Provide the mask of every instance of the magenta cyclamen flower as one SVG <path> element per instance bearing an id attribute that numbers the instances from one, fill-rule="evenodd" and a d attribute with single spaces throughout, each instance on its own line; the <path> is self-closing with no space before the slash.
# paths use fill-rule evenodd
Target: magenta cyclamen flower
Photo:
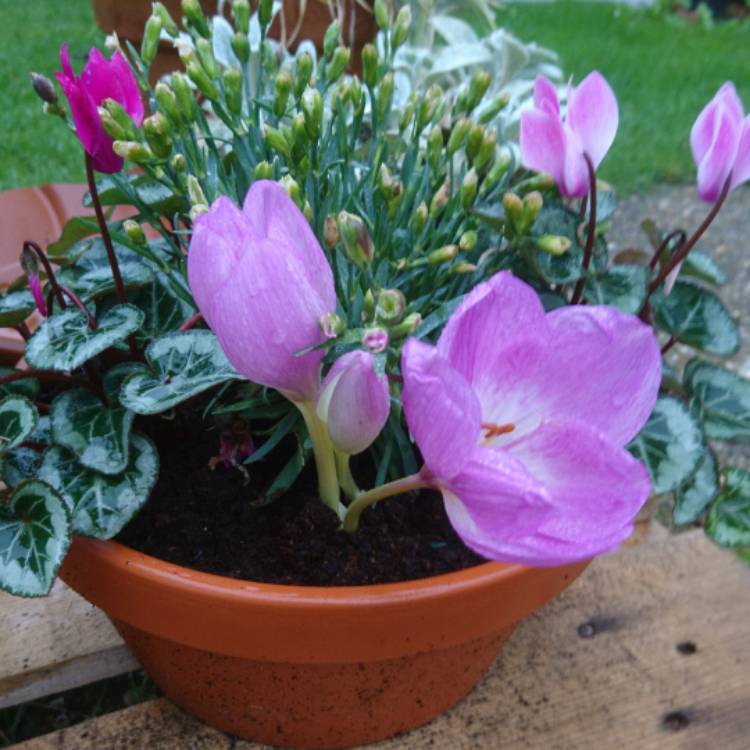
<path id="1" fill-rule="evenodd" d="M 43 292 L 42 285 L 40 278 L 36 273 L 28 274 L 28 283 L 38 311 L 43 317 L 46 317 L 48 312 Z"/>
<path id="2" fill-rule="evenodd" d="M 692 127 L 690 138 L 691 147 L 697 170 L 697 184 L 699 196 L 704 200 L 712 203 L 717 201 L 727 181 L 731 190 L 750 179 L 750 115 L 746 116 L 733 84 L 726 81 L 702 111 Z"/>
<path id="3" fill-rule="evenodd" d="M 555 565 L 591 557 L 618 545 L 630 534 L 634 517 L 649 495 L 650 483 L 646 469 L 623 448 L 644 425 L 655 403 L 661 378 L 661 354 L 652 330 L 633 316 L 605 306 L 569 306 L 546 314 L 535 291 L 505 271 L 473 289 L 449 320 L 436 347 L 411 338 L 402 350 L 403 402 L 407 422 L 426 463 L 420 475 L 442 492 L 449 519 L 466 544 L 487 558 L 536 565 Z"/>
<path id="4" fill-rule="evenodd" d="M 250 380 L 279 390 L 292 400 L 315 402 L 320 381 L 320 363 L 324 353 L 318 349 L 297 357 L 298 352 L 322 342 L 325 338 L 320 322 L 322 316 L 335 311 L 336 299 L 331 268 L 306 219 L 282 187 L 273 181 L 258 181 L 251 186 L 241 210 L 227 197 L 219 197 L 207 212 L 196 217 L 188 257 L 188 280 L 196 303 L 233 366 Z"/>
<path id="5" fill-rule="evenodd" d="M 536 78 L 534 96 L 534 108 L 521 113 L 520 126 L 520 145 L 522 161 L 526 167 L 552 175 L 562 195 L 577 197 L 587 194 L 590 185 L 586 156 L 590 158 L 595 169 L 601 163 L 614 140 L 618 125 L 618 107 L 616 97 L 604 77 L 594 70 L 575 89 L 568 85 L 567 114 L 565 120 L 561 114 L 559 101 L 554 85 L 542 75 Z"/>
<path id="6" fill-rule="evenodd" d="M 115 154 L 112 148 L 112 140 L 103 130 L 97 108 L 104 100 L 110 98 L 118 102 L 126 111 L 138 127 L 142 123 L 144 112 L 143 103 L 134 74 L 119 51 L 115 51 L 109 61 L 95 48 L 90 51 L 88 60 L 79 77 L 75 75 L 71 65 L 68 47 L 64 44 L 61 49 L 61 59 L 62 71 L 55 74 L 68 100 L 77 136 L 92 160 L 93 169 L 103 173 L 115 173 L 122 169 L 123 159 Z"/>
<path id="7" fill-rule="evenodd" d="M 344 454 L 353 455 L 366 450 L 376 438 L 385 424 L 390 410 L 390 400 L 387 376 L 383 373 L 376 374 L 374 357 L 369 352 L 355 351 L 346 354 L 336 360 L 322 383 L 317 409 L 318 416 L 327 424 L 329 435 L 336 449 Z"/>

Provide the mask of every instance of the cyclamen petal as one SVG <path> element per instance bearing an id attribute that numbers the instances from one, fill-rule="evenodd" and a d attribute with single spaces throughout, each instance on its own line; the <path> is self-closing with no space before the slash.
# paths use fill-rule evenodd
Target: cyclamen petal
<path id="1" fill-rule="evenodd" d="M 580 140 L 583 151 L 589 155 L 595 167 L 598 167 L 614 141 L 618 126 L 619 116 L 617 100 L 613 91 L 605 79 L 597 70 L 587 76 L 573 91 L 568 104 L 567 124 Z"/>
<path id="2" fill-rule="evenodd" d="M 105 99 L 110 98 L 120 103 L 138 127 L 143 122 L 144 108 L 135 76 L 126 61 L 117 50 L 108 61 L 97 49 L 92 49 L 80 77 L 76 76 L 71 65 L 68 47 L 64 44 L 61 48 L 61 71 L 55 74 L 69 103 L 77 137 L 91 158 L 94 169 L 103 173 L 114 173 L 123 168 L 123 159 L 112 151 L 112 141 L 103 130 L 97 108 Z"/>
<path id="3" fill-rule="evenodd" d="M 733 120 L 724 106 L 719 104 L 714 121 L 714 130 L 710 147 L 698 166 L 697 181 L 699 197 L 708 202 L 716 202 L 733 168 L 740 140 L 741 124 Z"/>
<path id="4" fill-rule="evenodd" d="M 188 280 L 197 304 L 233 366 L 250 380 L 281 391 L 292 400 L 315 402 L 320 381 L 321 350 L 314 350 L 298 357 L 299 352 L 321 343 L 326 338 L 319 324 L 322 317 L 335 311 L 336 301 L 331 271 L 319 246 L 309 246 L 303 251 L 283 240 L 258 235 L 258 228 L 226 198 L 219 198 L 208 211 L 197 218 L 188 253 Z M 284 221 L 299 210 L 285 193 L 287 205 L 282 203 L 278 215 L 268 217 L 269 226 L 278 220 Z M 311 276 L 307 262 L 320 270 L 315 279 Z"/>
<path id="5" fill-rule="evenodd" d="M 566 140 L 566 135 L 562 121 L 558 117 L 545 110 L 526 110 L 521 113 L 520 120 L 520 135 L 519 142 L 523 164 L 528 168 L 551 175 L 559 186 L 565 186 L 565 166 L 567 145 Z"/>
<path id="6" fill-rule="evenodd" d="M 550 113 L 548 114 L 559 115 L 560 111 L 560 105 L 558 96 L 554 85 L 544 76 L 536 76 L 534 88 L 534 104 L 535 108 Z"/>
<path id="7" fill-rule="evenodd" d="M 737 156 L 732 173 L 732 179 L 731 188 L 732 190 L 750 179 L 750 114 L 743 120 L 742 129 L 738 145 Z"/>
<path id="8" fill-rule="evenodd" d="M 390 398 L 387 375 L 375 373 L 375 361 L 371 354 L 363 351 L 354 351 L 341 356 L 333 365 L 321 385 L 317 411 L 320 418 L 327 423 L 329 435 L 336 449 L 347 455 L 355 455 L 367 449 L 377 437 L 386 423 L 390 409 Z"/>

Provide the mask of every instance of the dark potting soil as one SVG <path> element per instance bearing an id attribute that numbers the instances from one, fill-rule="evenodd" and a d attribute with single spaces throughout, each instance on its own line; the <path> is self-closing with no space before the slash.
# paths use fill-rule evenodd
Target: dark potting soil
<path id="1" fill-rule="evenodd" d="M 387 499 L 363 511 L 358 531 L 352 535 L 338 531 L 338 517 L 318 499 L 314 471 L 306 469 L 289 492 L 263 507 L 257 507 L 257 501 L 289 457 L 292 446 L 277 452 L 277 459 L 247 466 L 249 482 L 237 467 L 209 469 L 209 460 L 219 452 L 219 433 L 197 417 L 161 428 L 155 436 L 161 457 L 159 480 L 147 504 L 119 535 L 118 540 L 133 548 L 166 561 L 199 570 L 235 578 L 270 583 L 333 586 L 374 584 L 417 579 L 470 567 L 484 561 L 463 544 L 450 525 L 438 492 L 421 492 Z"/>

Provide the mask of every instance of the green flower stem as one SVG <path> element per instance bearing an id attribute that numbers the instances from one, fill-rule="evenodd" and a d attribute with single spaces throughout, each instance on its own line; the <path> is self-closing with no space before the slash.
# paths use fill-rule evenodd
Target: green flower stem
<path id="1" fill-rule="evenodd" d="M 361 492 L 348 508 L 343 518 L 341 529 L 351 534 L 357 530 L 360 516 L 364 509 L 388 497 L 432 486 L 430 482 L 419 473 L 379 486 L 366 492 Z"/>
<path id="2" fill-rule="evenodd" d="M 313 448 L 318 476 L 319 492 L 322 501 L 334 511 L 341 520 L 346 512 L 346 508 L 340 501 L 339 487 L 334 448 L 329 436 L 325 423 L 317 416 L 314 404 L 307 402 L 295 402 L 295 404 L 301 413 L 308 429 Z"/>
<path id="3" fill-rule="evenodd" d="M 352 501 L 361 493 L 352 475 L 350 467 L 350 456 L 337 450 L 336 449 L 335 454 L 339 485 L 348 499 Z"/>

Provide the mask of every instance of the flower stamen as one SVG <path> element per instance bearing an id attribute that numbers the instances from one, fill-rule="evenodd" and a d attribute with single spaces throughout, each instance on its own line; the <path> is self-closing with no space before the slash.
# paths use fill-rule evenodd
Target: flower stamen
<path id="1" fill-rule="evenodd" d="M 500 425 L 493 423 L 482 423 L 481 425 L 482 429 L 486 430 L 485 439 L 490 439 L 515 431 L 515 424 L 511 423 Z"/>

